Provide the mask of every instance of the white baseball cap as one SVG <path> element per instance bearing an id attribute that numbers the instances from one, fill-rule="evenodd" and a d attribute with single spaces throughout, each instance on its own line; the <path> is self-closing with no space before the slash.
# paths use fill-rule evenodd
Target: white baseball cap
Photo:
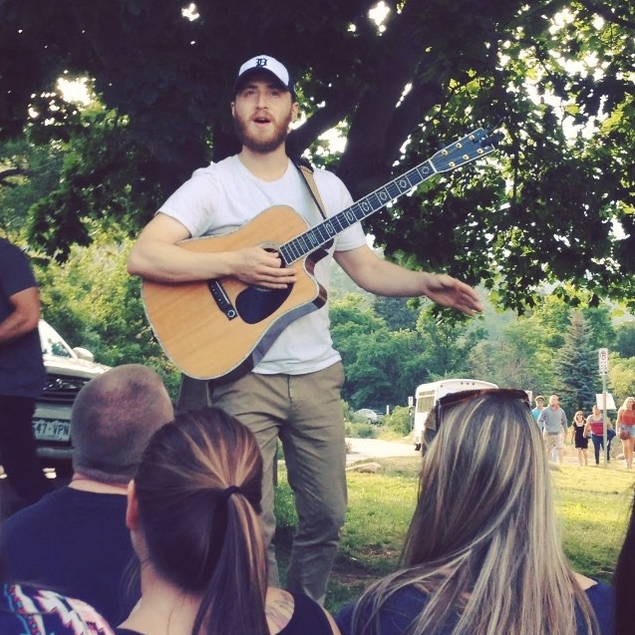
<path id="1" fill-rule="evenodd" d="M 267 55 L 259 55 L 248 60 L 240 67 L 235 84 L 235 89 L 238 90 L 242 79 L 251 72 L 256 71 L 265 71 L 271 73 L 277 79 L 284 89 L 292 93 L 293 97 L 295 98 L 294 84 L 286 67 L 276 59 Z"/>

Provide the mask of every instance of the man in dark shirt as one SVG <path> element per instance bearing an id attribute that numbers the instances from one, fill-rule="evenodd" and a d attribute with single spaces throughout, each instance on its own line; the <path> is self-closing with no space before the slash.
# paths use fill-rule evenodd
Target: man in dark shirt
<path id="1" fill-rule="evenodd" d="M 134 555 L 125 521 L 127 485 L 136 472 L 143 451 L 151 435 L 160 427 L 173 419 L 173 406 L 161 378 L 149 368 L 136 364 L 117 366 L 93 379 L 81 389 L 74 403 L 71 416 L 74 476 L 69 485 L 42 498 L 39 502 L 16 513 L 3 523 L 0 533 L 1 551 L 5 576 L 12 581 L 28 582 L 88 602 L 114 626 L 127 616 L 141 594 L 137 585 L 126 588 L 124 574 Z"/>
<path id="2" fill-rule="evenodd" d="M 11 487 L 28 504 L 35 502 L 52 489 L 52 485 L 45 477 L 38 461 L 32 423 L 36 400 L 40 395 L 44 385 L 45 375 L 38 329 L 40 307 L 38 287 L 27 258 L 19 248 L 4 239 L 0 239 L 0 459 Z"/>

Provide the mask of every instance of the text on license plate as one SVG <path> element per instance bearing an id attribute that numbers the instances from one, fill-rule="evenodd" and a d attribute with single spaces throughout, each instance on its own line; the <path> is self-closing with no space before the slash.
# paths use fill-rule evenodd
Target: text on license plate
<path id="1" fill-rule="evenodd" d="M 36 440 L 49 441 L 69 441 L 70 437 L 70 422 L 61 420 L 53 420 L 37 419 L 33 421 L 33 427 Z"/>

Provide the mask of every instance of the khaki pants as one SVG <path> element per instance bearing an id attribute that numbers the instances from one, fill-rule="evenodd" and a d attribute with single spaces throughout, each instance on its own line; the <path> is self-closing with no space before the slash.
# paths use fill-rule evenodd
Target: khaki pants
<path id="1" fill-rule="evenodd" d="M 545 441 L 545 448 L 547 452 L 554 448 L 559 450 L 564 447 L 564 433 L 549 433 L 545 431 L 543 436 Z"/>
<path id="2" fill-rule="evenodd" d="M 232 383 L 212 386 L 212 404 L 234 415 L 255 433 L 263 455 L 264 467 L 262 502 L 264 533 L 269 548 L 270 584 L 279 584 L 275 552 L 272 543 L 276 526 L 274 511 L 274 467 L 278 438 L 282 441 L 289 482 L 294 492 L 299 521 L 293 544 L 286 585 L 289 590 L 304 592 L 318 601 L 323 602 L 332 565 L 337 549 L 341 528 L 344 524 L 347 500 L 345 465 L 345 433 L 340 393 L 344 377 L 342 364 L 338 362 L 329 368 L 307 375 L 265 375 L 250 373 Z"/>

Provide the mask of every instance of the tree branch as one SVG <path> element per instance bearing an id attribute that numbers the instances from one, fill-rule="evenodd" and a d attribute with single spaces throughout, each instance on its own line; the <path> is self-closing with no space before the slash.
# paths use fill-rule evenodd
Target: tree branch
<path id="1" fill-rule="evenodd" d="M 15 167 L 0 171 L 0 187 L 15 187 L 17 184 L 10 181 L 9 179 L 19 176 L 26 176 L 30 174 L 30 171 L 26 168 Z"/>
<path id="2" fill-rule="evenodd" d="M 348 138 L 347 149 L 338 172 L 350 188 L 354 197 L 371 190 L 374 184 L 385 180 L 386 175 L 390 173 L 391 153 L 403 143 L 412 129 L 402 126 L 391 128 L 396 112 L 396 108 L 407 84 L 413 81 L 425 46 L 421 41 L 419 25 L 425 14 L 425 2 L 421 0 L 412 0 L 404 6 L 403 11 L 391 21 L 390 26 L 379 40 L 372 59 L 365 66 L 369 75 L 365 78 L 365 89 L 357 109 L 354 113 Z"/>
<path id="3" fill-rule="evenodd" d="M 608 6 L 596 4 L 587 0 L 578 0 L 582 6 L 583 6 L 589 11 L 596 14 L 606 20 L 606 21 L 626 28 L 635 30 L 635 21 L 623 18 L 613 13 Z"/>

